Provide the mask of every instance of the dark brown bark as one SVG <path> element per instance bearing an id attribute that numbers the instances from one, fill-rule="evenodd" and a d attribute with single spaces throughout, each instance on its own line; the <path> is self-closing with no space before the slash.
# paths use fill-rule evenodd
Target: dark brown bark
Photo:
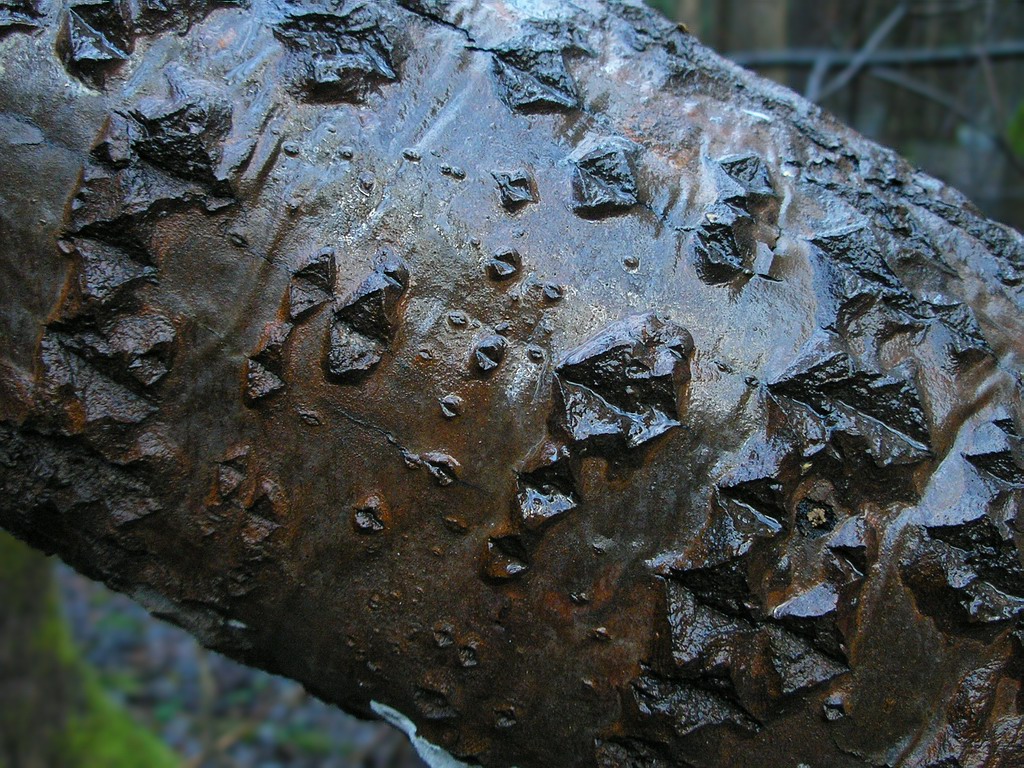
<path id="1" fill-rule="evenodd" d="M 0 43 L 3 346 L 0 350 L 0 524 L 186 627 L 212 648 L 304 682 L 313 692 L 356 713 L 404 712 L 434 744 L 482 765 L 916 766 L 1021 764 L 1021 376 L 1024 245 L 1019 234 L 982 218 L 963 198 L 789 92 L 720 60 L 679 29 L 636 4 L 408 0 L 401 2 L 123 8 L 106 2 L 22 13 L 22 24 Z"/>

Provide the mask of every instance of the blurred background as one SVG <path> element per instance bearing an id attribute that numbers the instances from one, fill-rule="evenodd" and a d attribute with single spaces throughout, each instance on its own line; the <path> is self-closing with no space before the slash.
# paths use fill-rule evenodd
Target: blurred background
<path id="1" fill-rule="evenodd" d="M 917 166 L 960 189 L 990 217 L 1024 230 L 1024 0 L 648 0 L 649 4 L 686 26 L 704 43 L 737 62 L 787 86 L 819 104 L 873 140 L 893 148 Z"/>
<path id="2" fill-rule="evenodd" d="M 411 768 L 423 766 L 403 736 L 385 725 L 357 721 L 307 695 L 298 684 L 242 667 L 201 647 L 184 632 L 152 618 L 130 600 L 89 581 L 0 533 L 0 768 Z M 873 139 L 894 148 L 918 166 L 964 191 L 988 216 L 1024 229 L 1024 0 L 648 0 L 722 54 L 802 93 Z"/>
<path id="3" fill-rule="evenodd" d="M 309 695 L 297 683 L 247 668 L 203 648 L 183 630 L 153 618 L 132 600 L 78 574 L 0 531 L 0 768 L 419 768 L 424 766 L 403 734 L 381 723 L 359 721 Z"/>

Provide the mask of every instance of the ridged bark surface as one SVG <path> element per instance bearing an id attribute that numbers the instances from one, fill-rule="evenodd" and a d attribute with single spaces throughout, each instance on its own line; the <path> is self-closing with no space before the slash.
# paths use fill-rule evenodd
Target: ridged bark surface
<path id="1" fill-rule="evenodd" d="M 213 649 L 301 681 L 319 696 L 366 716 L 374 700 L 410 716 L 423 736 L 466 761 L 496 766 L 972 766 L 1021 767 L 1024 592 L 1021 429 L 1024 245 L 1019 234 L 985 219 L 960 196 L 787 91 L 724 62 L 673 25 L 633 2 L 415 0 L 206 3 L 10 1 L 0 12 L 0 525 L 186 627 Z"/>

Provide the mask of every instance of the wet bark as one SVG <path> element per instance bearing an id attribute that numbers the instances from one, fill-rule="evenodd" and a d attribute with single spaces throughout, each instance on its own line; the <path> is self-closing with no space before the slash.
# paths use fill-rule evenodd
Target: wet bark
<path id="1" fill-rule="evenodd" d="M 0 300 L 0 525 L 183 625 L 213 649 L 292 678 L 356 714 L 405 713 L 424 738 L 466 761 L 488 765 L 1017 766 L 1022 742 L 1021 377 L 1024 242 L 1019 234 L 983 218 L 965 199 L 791 93 L 720 60 L 677 27 L 635 4 L 422 0 L 231 5 L 78 3 L 44 9 L 26 1 L 5 6 L 0 51 Z"/>

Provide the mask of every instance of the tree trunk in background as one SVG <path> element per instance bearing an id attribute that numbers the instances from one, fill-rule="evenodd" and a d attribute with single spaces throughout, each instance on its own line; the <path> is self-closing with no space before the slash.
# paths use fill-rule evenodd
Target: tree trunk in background
<path id="1" fill-rule="evenodd" d="M 0 531 L 0 768 L 173 768 L 179 762 L 154 736 L 132 722 L 120 708 L 107 700 L 73 646 L 65 620 L 60 609 L 51 560 L 5 533 Z"/>
<path id="2" fill-rule="evenodd" d="M 781 50 L 787 47 L 789 39 L 789 0 L 728 0 L 714 4 L 723 10 L 721 46 L 718 51 L 749 50 Z M 784 84 L 789 73 L 783 68 L 769 68 L 764 71 L 764 75 Z"/>
<path id="3" fill-rule="evenodd" d="M 721 50 L 778 50 L 786 47 L 790 23 L 790 0 L 678 0 L 675 15 L 676 19 L 687 24 L 693 34 L 697 35 L 702 41 Z"/>
<path id="4" fill-rule="evenodd" d="M 60 764 L 56 750 L 78 692 L 78 679 L 68 674 L 69 650 L 57 614 L 51 564 L 46 557 L 5 534 L 0 534 L 0 680 L 0 765 L 23 768 L 45 768 Z"/>

